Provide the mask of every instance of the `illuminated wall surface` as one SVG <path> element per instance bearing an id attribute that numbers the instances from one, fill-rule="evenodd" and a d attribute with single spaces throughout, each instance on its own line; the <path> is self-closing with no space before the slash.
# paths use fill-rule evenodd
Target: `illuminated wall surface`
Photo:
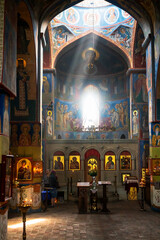
<path id="1" fill-rule="evenodd" d="M 56 74 L 53 81 L 53 75 L 50 73 L 44 73 L 43 80 L 43 128 L 42 133 L 49 139 L 113 139 L 128 138 L 130 129 L 130 80 L 126 77 L 126 73 L 129 67 L 133 66 L 141 68 L 145 67 L 145 54 L 140 47 L 144 37 L 140 27 L 135 25 L 135 20 L 127 13 L 121 9 L 105 1 L 94 2 L 90 1 L 84 1 L 62 12 L 53 19 L 50 23 L 48 32 L 46 31 L 47 46 L 44 50 L 44 68 L 51 66 L 56 69 Z M 133 74 L 133 111 L 138 104 L 139 109 L 138 116 L 140 120 L 140 126 L 143 125 L 142 133 L 148 130 L 148 123 L 142 124 L 143 120 L 142 116 L 147 114 L 146 108 L 148 100 L 147 91 L 145 84 L 140 87 L 141 83 L 145 83 L 145 74 Z M 83 96 L 87 88 L 91 88 L 87 95 L 91 95 L 96 87 L 97 97 L 89 98 L 89 96 Z M 54 109 L 52 113 L 48 112 L 47 107 L 50 101 L 54 102 Z M 51 58 L 47 58 L 51 43 Z M 84 107 L 87 109 L 87 104 L 89 107 L 85 114 Z M 134 44 L 134 38 L 136 38 L 136 44 Z M 52 59 L 52 65 L 48 59 Z M 135 61 L 131 60 L 134 55 Z M 49 34 L 51 42 L 49 44 Z M 94 101 L 94 107 L 91 106 Z"/>

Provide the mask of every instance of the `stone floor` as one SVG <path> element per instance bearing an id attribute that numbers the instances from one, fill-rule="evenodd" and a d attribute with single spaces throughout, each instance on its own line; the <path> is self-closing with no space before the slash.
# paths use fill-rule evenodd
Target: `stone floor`
<path id="1" fill-rule="evenodd" d="M 92 240 L 140 240 L 156 240 L 160 239 L 160 213 L 152 211 L 148 205 L 145 206 L 146 211 L 140 211 L 140 207 L 137 201 L 120 201 L 109 202 L 108 205 L 110 212 L 109 214 L 100 213 L 93 214 L 78 214 L 78 207 L 76 202 L 72 202 L 58 203 L 55 208 L 48 208 L 45 212 L 37 213 L 27 213 L 27 220 L 28 224 L 26 228 L 27 236 L 27 240 L 52 240 L 56 239 L 61 240 L 79 240 L 83 239 Z M 8 225 L 8 236 L 7 240 L 17 240 L 22 239 L 22 226 L 15 226 L 15 228 L 10 228 L 14 225 L 22 222 L 22 217 L 18 213 L 13 216 L 9 216 Z M 33 220 L 37 220 L 37 223 L 34 223 Z"/>

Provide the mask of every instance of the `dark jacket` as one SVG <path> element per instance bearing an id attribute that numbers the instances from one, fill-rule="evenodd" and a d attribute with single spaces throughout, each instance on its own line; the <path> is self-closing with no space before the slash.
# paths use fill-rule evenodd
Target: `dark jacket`
<path id="1" fill-rule="evenodd" d="M 57 188 L 59 187 L 57 176 L 56 176 L 54 171 L 53 170 L 50 174 L 49 179 L 49 183 L 50 187 Z"/>

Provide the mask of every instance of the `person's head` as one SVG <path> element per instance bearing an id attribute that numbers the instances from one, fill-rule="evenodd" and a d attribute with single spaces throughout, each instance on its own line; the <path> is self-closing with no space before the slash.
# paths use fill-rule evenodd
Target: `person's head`
<path id="1" fill-rule="evenodd" d="M 159 126 L 156 126 L 155 131 L 156 135 L 160 134 L 159 133 Z"/>
<path id="2" fill-rule="evenodd" d="M 77 159 L 76 157 L 73 157 L 72 161 L 73 160 L 74 163 Z"/>
<path id="3" fill-rule="evenodd" d="M 109 162 L 112 162 L 112 157 L 110 155 L 108 158 Z"/>
<path id="4" fill-rule="evenodd" d="M 57 157 L 57 161 L 60 162 L 61 158 L 59 157 Z"/>
<path id="5" fill-rule="evenodd" d="M 23 167 L 26 165 L 26 160 L 23 160 L 21 163 Z"/>

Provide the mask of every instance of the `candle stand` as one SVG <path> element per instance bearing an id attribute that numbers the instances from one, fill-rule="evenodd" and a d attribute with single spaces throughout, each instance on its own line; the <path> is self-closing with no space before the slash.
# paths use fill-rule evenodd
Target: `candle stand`
<path id="1" fill-rule="evenodd" d="M 26 240 L 26 214 L 28 210 L 32 205 L 31 204 L 27 202 L 27 199 L 23 199 L 23 195 L 24 187 L 20 187 L 20 203 L 18 205 L 19 210 L 21 211 L 23 224 L 23 240 Z M 31 203 L 31 200 L 30 201 Z"/>

